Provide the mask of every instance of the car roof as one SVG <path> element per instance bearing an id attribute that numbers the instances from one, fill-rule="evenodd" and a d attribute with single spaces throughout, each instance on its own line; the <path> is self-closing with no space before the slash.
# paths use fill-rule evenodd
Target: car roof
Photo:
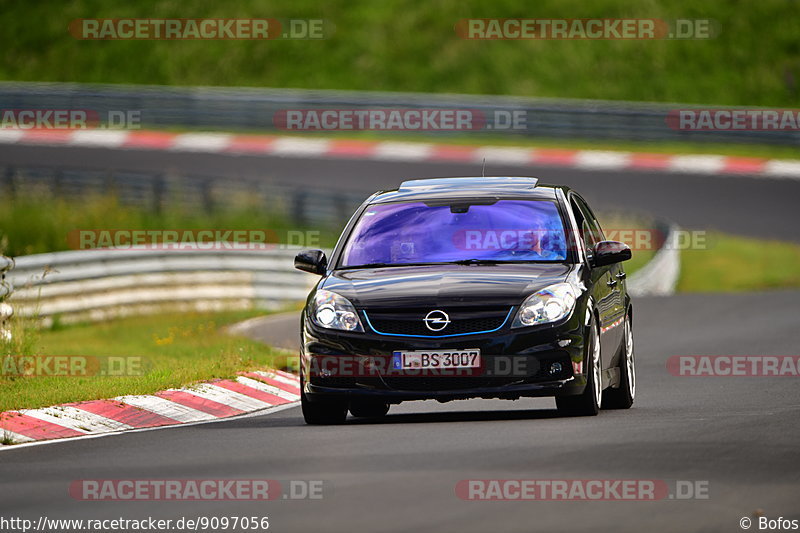
<path id="1" fill-rule="evenodd" d="M 490 177 L 455 177 L 420 179 L 403 181 L 397 189 L 379 192 L 373 196 L 369 203 L 384 203 L 402 201 L 422 201 L 435 199 L 440 200 L 468 198 L 514 198 L 547 199 L 552 200 L 556 198 L 556 188 L 562 188 L 538 183 L 537 177 L 492 176 Z"/>

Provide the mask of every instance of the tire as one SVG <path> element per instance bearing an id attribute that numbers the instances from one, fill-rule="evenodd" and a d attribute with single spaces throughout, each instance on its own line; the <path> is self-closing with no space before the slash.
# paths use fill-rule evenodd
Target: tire
<path id="1" fill-rule="evenodd" d="M 601 407 L 603 399 L 602 391 L 600 388 L 602 372 L 599 333 L 594 317 L 592 317 L 585 361 L 587 362 L 587 381 L 583 394 L 571 396 L 556 396 L 556 404 L 558 411 L 567 416 L 593 416 L 597 415 Z"/>
<path id="2" fill-rule="evenodd" d="M 626 315 L 624 324 L 623 343 L 619 362 L 620 376 L 620 383 L 618 388 L 612 388 L 608 389 L 604 392 L 603 403 L 603 409 L 627 409 L 632 406 L 635 398 L 636 383 L 634 345 L 630 315 Z"/>
<path id="3" fill-rule="evenodd" d="M 388 413 L 390 406 L 384 402 L 373 400 L 353 400 L 350 404 L 349 410 L 352 416 L 362 418 L 375 418 L 384 416 Z"/>
<path id="4" fill-rule="evenodd" d="M 305 422 L 310 425 L 327 425 L 342 424 L 346 420 L 347 412 L 347 402 L 335 399 L 327 399 L 317 402 L 310 402 L 305 395 L 301 381 L 301 408 Z"/>

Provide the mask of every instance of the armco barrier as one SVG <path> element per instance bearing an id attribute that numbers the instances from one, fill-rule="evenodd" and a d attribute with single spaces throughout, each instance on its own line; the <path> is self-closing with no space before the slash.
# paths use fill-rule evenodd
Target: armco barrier
<path id="1" fill-rule="evenodd" d="M 666 141 L 718 142 L 742 142 L 793 145 L 800 143 L 800 131 L 682 131 L 669 127 L 666 120 L 670 110 L 694 108 L 698 105 L 613 101 L 412 93 L 233 88 L 143 86 L 0 82 L 0 109 L 89 109 L 102 117 L 111 112 L 137 112 L 140 121 L 136 126 L 152 128 L 224 129 L 265 131 L 278 129 L 273 117 L 281 111 L 293 109 L 351 109 L 355 110 L 401 108 L 467 109 L 479 111 L 485 116 L 487 128 L 478 130 L 485 135 L 522 135 L 553 138 L 569 138 Z M 513 112 L 524 112 L 525 126 L 518 129 L 504 128 L 502 123 Z"/>
<path id="2" fill-rule="evenodd" d="M 678 227 L 673 224 L 659 223 L 659 228 L 666 236 L 661 247 L 647 264 L 630 276 L 627 287 L 633 297 L 644 296 L 665 296 L 673 294 L 680 274 L 680 253 L 677 245 L 678 233 Z"/>
<path id="3" fill-rule="evenodd" d="M 344 223 L 367 195 L 339 190 L 323 191 L 254 177 L 240 176 L 234 179 L 224 176 L 132 171 L 121 169 L 103 169 L 87 167 L 21 166 L 0 166 L 0 201 L 13 201 L 19 195 L 48 195 L 74 201 L 78 204 L 93 195 L 113 195 L 124 205 L 134 205 L 156 212 L 168 209 L 209 212 L 234 205 L 255 207 L 282 217 L 297 227 L 312 225 L 330 227 Z"/>
<path id="4" fill-rule="evenodd" d="M 59 252 L 16 257 L 16 266 L 10 278 L 14 288 L 12 301 L 19 316 L 38 317 L 47 325 L 57 316 L 63 322 L 90 321 L 162 310 L 206 310 L 259 308 L 276 309 L 306 297 L 314 278 L 292 268 L 295 249 L 256 250 L 159 251 L 133 248 L 128 250 L 103 249 Z"/>

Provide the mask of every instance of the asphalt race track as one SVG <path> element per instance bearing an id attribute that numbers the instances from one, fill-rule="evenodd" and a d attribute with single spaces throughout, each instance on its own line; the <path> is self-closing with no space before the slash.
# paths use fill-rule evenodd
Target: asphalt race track
<path id="1" fill-rule="evenodd" d="M 663 217 L 689 229 L 716 229 L 735 234 L 800 242 L 800 232 L 796 229 L 800 180 L 654 172 L 585 170 L 527 165 L 495 165 L 487 163 L 486 175 L 535 175 L 544 182 L 571 185 L 582 193 L 593 207 L 599 210 L 622 209 Z M 482 165 L 427 162 L 395 162 L 329 158 L 310 158 L 232 155 L 221 153 L 188 153 L 159 151 L 13 145 L 1 144 L 0 161 L 7 165 L 112 168 L 124 170 L 168 172 L 187 174 L 238 177 L 261 177 L 278 182 L 312 186 L 321 189 L 358 191 L 366 196 L 380 188 L 394 188 L 403 180 L 411 178 L 480 175 Z"/>
<path id="2" fill-rule="evenodd" d="M 800 519 L 800 399 L 796 377 L 675 377 L 666 370 L 666 361 L 672 355 L 796 355 L 800 291 L 710 295 L 690 294 L 635 300 L 635 332 L 638 376 L 636 404 L 630 411 L 607 411 L 590 418 L 558 418 L 553 400 L 417 402 L 394 407 L 384 420 L 352 420 L 342 426 L 314 427 L 304 425 L 298 408 L 221 422 L 4 450 L 0 454 L 0 510 L 4 516 L 31 518 L 171 518 L 207 516 L 269 516 L 270 531 L 440 531 L 445 532 L 532 531 L 741 531 L 740 519 L 760 510 L 768 517 Z M 487 169 L 487 174 L 537 173 L 546 181 L 572 184 L 600 208 L 625 207 L 669 217 L 685 227 L 714 227 L 736 233 L 800 241 L 793 228 L 800 182 L 691 175 L 587 172 L 575 170 L 509 167 Z M 269 178 L 369 190 L 412 176 L 475 174 L 478 166 L 155 153 L 1 146 L 0 160 L 9 163 L 77 164 L 92 159 L 98 166 L 199 169 L 205 173 L 228 172 L 232 176 L 260 172 Z M 323 499 L 261 502 L 81 502 L 69 496 L 70 482 L 85 479 L 210 479 L 275 479 L 287 486 L 290 480 L 322 480 Z M 664 480 L 674 496 L 677 480 L 708 486 L 708 499 L 664 499 L 659 501 L 523 502 L 462 501 L 455 495 L 456 482 L 468 479 L 591 479 Z M 257 337 L 282 344 L 296 335 L 297 321 L 290 317 L 258 330 Z"/>
<path id="3" fill-rule="evenodd" d="M 691 378 L 670 376 L 664 365 L 668 357 L 675 354 L 780 355 L 796 353 L 797 303 L 800 291 L 709 296 L 691 295 L 637 300 L 636 330 L 639 388 L 636 406 L 628 412 L 607 411 L 594 418 L 557 418 L 552 400 L 426 402 L 397 405 L 383 422 L 351 421 L 340 427 L 305 427 L 297 407 L 269 415 L 216 423 L 0 451 L 3 514 L 33 518 L 130 518 L 217 515 L 268 515 L 271 531 L 738 531 L 740 519 L 761 508 L 768 517 L 798 517 L 800 410 L 796 378 Z M 78 502 L 68 495 L 69 483 L 81 479 L 163 479 L 262 478 L 281 480 L 323 480 L 322 500 L 253 502 Z M 459 479 L 660 479 L 672 486 L 676 480 L 708 482 L 709 499 L 644 502 L 487 502 L 458 500 L 454 488 Z"/>

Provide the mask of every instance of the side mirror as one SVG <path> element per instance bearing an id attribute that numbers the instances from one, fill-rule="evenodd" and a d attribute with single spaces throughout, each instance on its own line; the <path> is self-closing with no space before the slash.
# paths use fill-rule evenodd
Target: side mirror
<path id="1" fill-rule="evenodd" d="M 314 249 L 312 250 L 305 250 L 297 254 L 294 260 L 294 267 L 299 270 L 319 275 L 323 275 L 326 271 L 327 267 L 327 258 L 325 254 L 322 250 Z"/>
<path id="2" fill-rule="evenodd" d="M 596 267 L 608 265 L 625 261 L 631 259 L 632 253 L 628 245 L 624 243 L 616 241 L 600 241 L 593 247 L 591 262 L 592 266 Z"/>

